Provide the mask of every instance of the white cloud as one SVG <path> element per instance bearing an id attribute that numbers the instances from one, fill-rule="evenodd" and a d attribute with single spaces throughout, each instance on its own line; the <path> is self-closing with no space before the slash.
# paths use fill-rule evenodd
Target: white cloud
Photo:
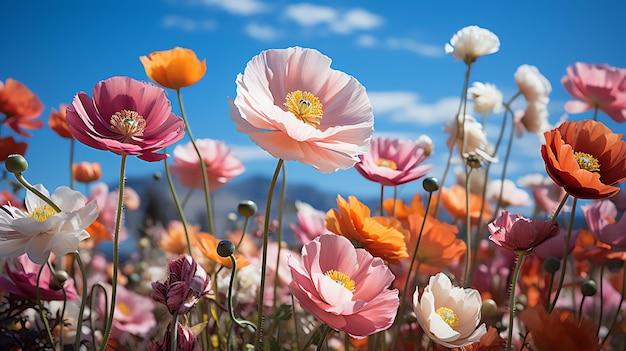
<path id="1" fill-rule="evenodd" d="M 414 92 L 406 91 L 391 91 L 389 92 L 368 92 L 375 116 L 384 118 L 388 118 L 393 122 L 413 123 L 427 125 L 441 124 L 448 119 L 454 116 L 457 112 L 459 104 L 459 98 L 455 97 L 445 97 L 440 99 L 434 103 L 425 103 L 420 101 L 420 96 Z"/>
<path id="2" fill-rule="evenodd" d="M 168 28 L 176 28 L 191 32 L 199 30 L 214 30 L 217 26 L 217 22 L 210 20 L 196 20 L 176 15 L 168 15 L 163 17 L 161 23 L 163 27 Z"/>
<path id="3" fill-rule="evenodd" d="M 245 16 L 266 12 L 268 11 L 268 5 L 258 0 L 201 0 L 203 4 L 210 6 L 214 6 L 219 8 L 234 15 Z"/>
<path id="4" fill-rule="evenodd" d="M 358 45 L 362 47 L 372 47 L 376 45 L 377 44 L 377 40 L 374 36 L 366 34 L 367 35 L 362 35 L 357 38 L 357 45 Z"/>
<path id="5" fill-rule="evenodd" d="M 356 31 L 370 30 L 380 26 L 384 21 L 382 17 L 378 15 L 363 9 L 357 8 L 342 12 L 330 7 L 317 5 L 309 3 L 300 3 L 287 6 L 284 12 L 285 17 L 294 21 L 303 27 L 323 26 L 332 32 L 340 34 L 349 34 Z"/>
<path id="6" fill-rule="evenodd" d="M 255 23 L 249 23 L 245 29 L 247 34 L 251 37 L 255 39 L 267 41 L 273 40 L 282 36 L 282 34 L 275 28 L 271 26 L 267 25 L 262 25 Z"/>
<path id="7" fill-rule="evenodd" d="M 412 39 L 406 38 L 388 38 L 385 42 L 385 46 L 389 48 L 396 49 L 405 50 L 413 52 L 421 56 L 430 57 L 436 57 L 443 56 L 444 54 L 443 46 L 439 46 L 428 44 L 421 43 Z"/>
<path id="8" fill-rule="evenodd" d="M 244 145 L 233 145 L 229 145 L 229 146 L 234 154 L 242 161 L 262 161 L 274 159 L 271 155 L 256 145 L 252 146 Z"/>

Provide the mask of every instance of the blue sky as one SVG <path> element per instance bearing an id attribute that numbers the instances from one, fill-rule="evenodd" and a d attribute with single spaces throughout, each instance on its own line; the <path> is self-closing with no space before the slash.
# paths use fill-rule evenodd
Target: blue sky
<path id="1" fill-rule="evenodd" d="M 626 29 L 623 23 L 626 3 L 619 1 L 477 1 L 320 1 L 312 2 L 253 0 L 154 0 L 149 1 L 4 1 L 0 6 L 4 27 L 1 36 L 4 49 L 0 59 L 0 81 L 10 77 L 25 83 L 46 104 L 42 119 L 47 120 L 51 109 L 70 102 L 77 91 L 91 92 L 96 82 L 117 75 L 124 75 L 143 80 L 147 78 L 138 57 L 177 46 L 190 48 L 207 61 L 207 74 L 199 83 L 182 91 L 185 108 L 195 137 L 219 139 L 231 146 L 247 167 L 247 174 L 264 174 L 270 177 L 276 162 L 252 143 L 247 136 L 236 132 L 234 123 L 229 119 L 227 97 L 235 97 L 235 77 L 252 57 L 265 49 L 298 46 L 314 48 L 332 58 L 332 67 L 354 76 L 366 87 L 374 108 L 376 135 L 414 139 L 425 133 L 435 141 L 435 153 L 429 162 L 437 165 L 430 175 L 440 177 L 448 154 L 442 129 L 444 121 L 453 116 L 457 108 L 465 66 L 444 53 L 443 47 L 457 30 L 470 24 L 485 27 L 499 36 L 502 45 L 498 53 L 480 58 L 473 68 L 471 80 L 494 83 L 502 92 L 506 101 L 517 91 L 513 75 L 521 64 L 535 64 L 551 82 L 550 123 L 556 123 L 563 114 L 563 104 L 570 98 L 559 83 L 567 66 L 577 61 L 626 67 L 626 49 L 623 45 Z M 25 176 L 33 183 L 44 183 L 50 190 L 68 183 L 67 169 L 69 142 L 59 137 L 46 126 L 34 132 L 26 156 L 31 166 Z M 309 183 L 334 193 L 376 196 L 378 185 L 363 179 L 354 169 L 323 176 L 308 165 L 287 162 L 288 182 Z M 512 180 L 523 174 L 544 171 L 539 151 L 540 139 L 533 134 L 514 141 L 514 163 L 509 167 Z M 77 144 L 75 161 L 99 161 L 104 165 L 104 181 L 115 181 L 119 172 L 119 156 Z M 127 165 L 127 176 L 148 175 L 163 168 L 162 163 L 149 163 L 133 158 Z M 488 138 L 495 142 L 502 114 L 489 117 Z M 421 188 L 420 182 L 403 186 L 400 192 L 409 196 Z M 624 132 L 626 128 L 601 115 L 600 119 L 617 132 Z M 569 117 L 576 120 L 591 116 L 582 114 Z M 174 107 L 176 95 L 169 91 Z M 8 135 L 8 129 L 3 128 L 2 136 Z"/>

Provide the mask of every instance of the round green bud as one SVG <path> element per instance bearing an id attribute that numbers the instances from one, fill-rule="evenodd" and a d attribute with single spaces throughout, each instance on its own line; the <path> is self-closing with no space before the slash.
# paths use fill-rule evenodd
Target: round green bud
<path id="1" fill-rule="evenodd" d="M 428 177 L 423 180 L 423 187 L 426 191 L 431 193 L 439 190 L 440 186 L 439 184 L 439 180 L 435 177 Z"/>
<path id="2" fill-rule="evenodd" d="M 67 272 L 63 270 L 58 270 L 56 271 L 55 271 L 52 279 L 49 284 L 49 287 L 54 290 L 60 290 L 62 289 L 64 284 L 69 278 L 69 276 Z"/>
<path id="3" fill-rule="evenodd" d="M 584 296 L 593 296 L 596 294 L 597 290 L 597 285 L 595 281 L 593 280 L 586 280 L 581 286 L 581 291 Z"/>
<path id="4" fill-rule="evenodd" d="M 559 270 L 561 264 L 559 259 L 553 256 L 549 256 L 544 260 L 543 264 L 543 268 L 548 272 L 552 274 L 553 274 Z"/>
<path id="5" fill-rule="evenodd" d="M 495 316 L 497 313 L 497 303 L 492 299 L 487 299 L 482 302 L 481 310 L 481 314 L 487 318 Z"/>
<path id="6" fill-rule="evenodd" d="M 5 166 L 8 171 L 12 173 L 21 173 L 25 171 L 28 167 L 28 163 L 25 158 L 21 155 L 17 154 L 13 154 L 8 156 L 8 157 L 5 161 Z"/>
<path id="7" fill-rule="evenodd" d="M 235 250 L 235 246 L 231 241 L 227 240 L 223 240 L 218 243 L 216 251 L 221 257 L 228 257 L 234 254 Z"/>
<path id="8" fill-rule="evenodd" d="M 162 177 L 162 173 L 158 171 L 153 173 L 153 180 L 157 181 L 161 179 Z"/>
<path id="9" fill-rule="evenodd" d="M 238 213 L 241 215 L 245 217 L 250 217 L 256 214 L 258 208 L 255 202 L 251 200 L 244 200 L 239 203 L 238 208 Z"/>

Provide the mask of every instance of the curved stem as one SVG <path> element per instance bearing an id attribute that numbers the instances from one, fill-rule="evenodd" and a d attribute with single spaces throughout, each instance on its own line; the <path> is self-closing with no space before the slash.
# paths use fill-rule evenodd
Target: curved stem
<path id="1" fill-rule="evenodd" d="M 277 294 L 279 278 L 280 257 L 282 245 L 283 233 L 283 222 L 284 204 L 285 200 L 286 190 L 286 172 L 285 165 L 283 162 L 281 177 L 282 175 L 281 189 L 279 207 L 278 223 L 277 238 L 277 254 L 275 267 L 275 271 L 273 291 L 273 306 L 276 307 L 277 305 Z"/>
<path id="2" fill-rule="evenodd" d="M 251 322 L 244 320 L 240 320 L 235 317 L 233 305 L 232 294 L 233 287 L 235 280 L 237 267 L 237 263 L 235 258 L 232 254 L 229 256 L 232 263 L 231 275 L 227 295 L 227 308 L 231 319 L 235 324 L 241 328 L 245 328 L 246 326 L 250 327 L 256 331 L 256 326 Z"/>
<path id="3" fill-rule="evenodd" d="M 178 101 L 182 119 L 183 119 L 187 133 L 194 149 L 198 157 L 202 175 L 203 181 L 203 185 L 205 197 L 205 203 L 207 211 L 207 215 L 208 227 L 210 233 L 214 235 L 217 234 L 214 232 L 212 216 L 211 197 L 209 186 L 207 174 L 206 165 L 202 156 L 197 146 L 186 117 L 182 100 L 180 89 L 176 89 Z"/>
<path id="4" fill-rule="evenodd" d="M 104 351 L 107 347 L 108 340 L 110 336 L 116 304 L 116 300 L 119 260 L 119 235 L 121 224 L 124 196 L 125 174 L 126 155 L 122 155 L 121 158 L 120 174 L 119 179 L 119 191 L 115 227 L 113 245 L 113 270 L 111 286 L 111 298 L 110 309 L 102 342 L 100 346 L 100 351 Z"/>
<path id="5" fill-rule="evenodd" d="M 278 176 L 284 162 L 282 159 L 279 159 L 269 188 L 266 206 L 263 235 L 263 240 L 261 268 L 261 278 L 258 304 L 257 309 L 257 324 L 256 322 L 257 329 L 255 337 L 255 345 L 254 350 L 261 350 L 261 336 L 263 328 L 263 314 L 265 286 L 267 265 L 267 248 L 269 240 L 269 230 L 271 205 L 274 191 Z"/>
<path id="6" fill-rule="evenodd" d="M 245 234 L 246 236 L 247 227 L 249 223 L 250 216 L 246 216 L 244 222 L 244 224 L 242 230 L 241 236 L 236 246 L 236 249 L 239 249 L 240 246 L 243 241 Z"/>
<path id="7" fill-rule="evenodd" d="M 548 311 L 550 314 L 554 308 L 556 304 L 561 290 L 563 285 L 567 269 L 567 264 L 569 256 L 571 236 L 575 213 L 576 211 L 577 199 L 578 198 L 574 197 L 572 208 L 572 211 L 570 215 L 570 220 L 568 226 L 564 252 L 563 263 L 561 269 L 562 269 L 552 305 Z"/>
<path id="8" fill-rule="evenodd" d="M 87 276 L 85 268 L 79 253 L 77 250 L 74 255 L 80 271 L 82 280 L 82 297 L 77 320 L 77 324 L 76 331 L 77 329 L 76 337 L 74 345 L 74 350 L 80 350 L 80 341 L 82 326 L 84 310 L 86 305 L 87 297 L 87 292 L 88 288 L 87 283 Z"/>
<path id="9" fill-rule="evenodd" d="M 515 127 L 513 122 L 510 133 L 504 160 L 503 165 L 501 176 L 500 193 L 494 214 L 496 217 L 502 204 L 502 200 L 504 188 L 504 182 L 506 175 L 507 168 L 510 155 L 515 134 Z"/>
<path id="10" fill-rule="evenodd" d="M 602 347 L 607 340 L 611 333 L 616 323 L 618 318 L 621 313 L 621 308 L 624 300 L 626 296 L 626 259 L 623 263 L 623 270 L 622 285 L 621 298 L 619 303 L 617 307 L 615 315 L 608 329 L 607 333 L 600 343 L 599 349 L 602 349 Z"/>
<path id="11" fill-rule="evenodd" d="M 171 193 L 184 230 L 185 235 L 187 244 L 187 248 L 190 256 L 193 257 L 193 254 L 185 215 L 177 194 L 169 169 L 167 162 L 167 158 L 163 159 L 164 166 L 167 182 L 168 180 L 168 185 Z M 166 152 L 164 147 L 164 153 Z"/>
<path id="12" fill-rule="evenodd" d="M 55 342 L 51 332 L 51 330 L 48 319 L 44 310 L 43 304 L 41 298 L 40 285 L 40 281 L 41 275 L 46 264 L 42 264 L 38 272 L 36 279 L 37 286 L 36 289 L 36 298 L 40 315 L 44 324 L 47 334 L 48 340 L 53 348 L 55 347 Z M 50 263 L 46 262 L 48 265 Z"/>
<path id="13" fill-rule="evenodd" d="M 22 173 L 16 173 L 14 174 L 16 178 L 25 188 L 33 193 L 38 197 L 48 204 L 51 207 L 58 213 L 63 211 L 51 200 L 51 199 L 44 195 L 30 184 L 22 175 Z"/>
<path id="14" fill-rule="evenodd" d="M 466 215 L 466 252 L 464 272 L 463 280 L 463 284 L 465 288 L 469 287 L 470 283 L 469 279 L 471 268 L 472 245 L 471 230 L 471 215 L 469 199 L 470 197 L 470 179 L 473 168 L 470 167 L 466 174 L 465 189 L 466 195 L 465 199 Z"/>
<path id="15" fill-rule="evenodd" d="M 516 285 L 519 277 L 524 257 L 530 252 L 526 251 L 517 251 L 517 258 L 514 273 L 513 279 L 511 283 L 510 297 L 509 306 L 509 314 L 508 335 L 506 347 L 506 351 L 511 351 L 512 347 L 513 327 L 515 310 L 515 293 Z"/>
<path id="16" fill-rule="evenodd" d="M 600 329 L 602 325 L 602 321 L 604 304 L 603 301 L 604 301 L 603 296 L 603 284 L 604 270 L 605 266 L 603 263 L 600 267 L 600 284 L 599 288 L 600 296 L 600 305 L 598 322 L 597 326 L 596 335 L 599 335 Z"/>

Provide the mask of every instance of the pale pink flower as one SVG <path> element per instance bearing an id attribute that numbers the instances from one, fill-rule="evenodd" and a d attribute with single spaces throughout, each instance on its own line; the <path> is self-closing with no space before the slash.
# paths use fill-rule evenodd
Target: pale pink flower
<path id="1" fill-rule="evenodd" d="M 566 91 L 577 100 L 565 102 L 565 110 L 569 113 L 579 113 L 596 108 L 602 111 L 615 121 L 621 123 L 626 121 L 626 69 L 622 68 L 613 67 L 607 64 L 590 64 L 578 62 L 567 68 L 567 75 L 563 77 L 561 81 Z"/>
<path id="2" fill-rule="evenodd" d="M 155 305 L 152 299 L 146 296 L 141 295 L 118 284 L 116 291 L 116 296 L 115 309 L 112 323 L 111 338 L 116 339 L 122 338 L 126 333 L 137 336 L 143 337 L 156 327 L 156 320 L 154 314 Z M 98 311 L 100 316 L 108 315 L 107 312 L 108 306 L 105 305 L 105 298 L 99 298 Z M 104 284 L 107 296 L 111 296 L 111 285 Z"/>
<path id="3" fill-rule="evenodd" d="M 559 233 L 559 226 L 556 221 L 534 220 L 528 219 L 518 214 L 511 215 L 508 210 L 502 210 L 500 216 L 488 225 L 488 229 L 490 233 L 489 239 L 499 246 L 512 251 L 525 250 L 531 250 Z"/>
<path id="4" fill-rule="evenodd" d="M 449 43 L 445 43 L 445 52 L 452 55 L 459 60 L 462 60 L 467 63 L 471 63 L 481 56 L 494 53 L 498 51 L 500 46 L 500 42 L 498 36 L 487 29 L 472 25 L 463 28 L 454 34 Z"/>
<path id="5" fill-rule="evenodd" d="M 622 189 L 614 196 L 608 199 L 611 201 L 615 204 L 618 211 L 626 211 L 626 191 L 626 187 L 622 187 Z"/>
<path id="6" fill-rule="evenodd" d="M 486 332 L 485 324 L 480 324 L 482 300 L 479 292 L 474 289 L 453 287 L 449 278 L 442 272 L 430 277 L 428 285 L 424 289 L 420 300 L 419 289 L 416 288 L 413 298 L 414 311 L 420 325 L 429 338 L 436 343 L 449 348 L 459 348 L 478 341 Z"/>
<path id="7" fill-rule="evenodd" d="M 293 231 L 296 237 L 302 244 L 306 244 L 318 236 L 326 233 L 325 220 L 327 214 L 323 211 L 318 210 L 309 204 L 301 201 L 296 201 L 295 204 L 296 210 L 296 214 L 298 221 L 297 223 L 293 223 L 289 226 Z"/>
<path id="8" fill-rule="evenodd" d="M 527 206 L 532 204 L 529 194 L 524 190 L 517 187 L 514 182 L 508 179 L 504 179 L 504 183 L 500 179 L 496 180 L 492 180 L 489 182 L 486 195 L 488 199 L 497 202 L 501 197 L 501 206 L 505 208 L 510 207 L 514 207 Z"/>
<path id="9" fill-rule="evenodd" d="M 269 242 L 267 251 L 266 278 L 264 300 L 265 306 L 272 307 L 276 307 L 274 303 L 274 296 L 276 295 L 278 304 L 291 304 L 291 297 L 289 288 L 292 278 L 291 272 L 288 265 L 288 261 L 292 256 L 292 259 L 300 260 L 300 254 L 292 251 L 283 243 L 280 249 L 280 259 L 278 269 L 276 265 L 279 254 L 278 250 L 279 242 Z M 256 257 L 251 257 L 251 263 L 256 266 L 258 271 L 261 272 L 262 253 L 260 249 Z M 273 293 L 275 285 L 277 289 L 277 293 Z"/>
<path id="10" fill-rule="evenodd" d="M 42 270 L 39 280 L 39 286 L 37 283 L 37 278 L 41 265 L 34 263 L 24 254 L 18 257 L 7 259 L 4 266 L 7 278 L 0 276 L 0 285 L 3 293 L 8 293 L 14 296 L 26 298 L 32 301 L 37 301 L 37 289 L 39 289 L 39 295 L 41 299 L 45 301 L 58 300 L 74 300 L 77 296 L 73 278 L 67 279 L 63 285 L 66 294 L 60 289 L 54 289 L 50 287 L 50 283 L 53 279 L 53 276 L 47 267 Z"/>
<path id="11" fill-rule="evenodd" d="M 593 234 L 598 240 L 615 248 L 622 250 L 626 249 L 626 217 L 623 213 L 618 220 L 618 212 L 615 204 L 609 200 L 599 200 L 581 206 L 585 219 L 589 228 Z"/>
<path id="12" fill-rule="evenodd" d="M 156 301 L 166 305 L 171 314 L 182 315 L 190 311 L 193 306 L 198 302 L 201 297 L 211 292 L 210 279 L 204 269 L 190 256 L 185 255 L 168 262 L 168 278 L 163 282 L 152 282 L 152 298 Z"/>
<path id="13" fill-rule="evenodd" d="M 287 49 L 263 51 L 248 63 L 244 72 L 237 77 L 237 96 L 231 103 L 230 116 L 237 126 L 237 131 L 245 133 L 258 145 L 273 156 L 285 160 L 295 160 L 311 165 L 324 174 L 351 167 L 359 160 L 358 155 L 368 152 L 373 128 L 373 115 L 371 105 L 364 88 L 356 79 L 342 72 L 330 68 L 331 59 L 315 50 L 293 47 Z"/>
<path id="14" fill-rule="evenodd" d="M 113 240 L 117 217 L 117 209 L 118 205 L 119 189 L 111 191 L 106 183 L 98 182 L 91 187 L 90 201 L 94 200 L 97 204 L 99 212 L 98 221 L 103 224 L 111 236 L 110 239 Z M 131 188 L 127 186 L 124 189 L 124 196 L 123 203 L 127 210 L 135 210 L 139 207 L 140 199 L 139 195 Z M 127 229 L 125 225 L 125 212 L 123 208 L 118 237 L 119 242 L 127 239 Z"/>
<path id="15" fill-rule="evenodd" d="M 119 155 L 135 155 L 146 161 L 159 161 L 165 159 L 168 155 L 157 151 L 178 141 L 184 136 L 184 122 L 171 111 L 171 105 L 163 89 L 147 82 L 141 82 L 128 77 L 113 77 L 96 84 L 93 91 L 93 99 L 83 92 L 77 93 L 71 105 L 67 107 L 67 122 L 74 137 L 81 142 L 93 148 L 111 151 Z"/>
<path id="16" fill-rule="evenodd" d="M 518 184 L 529 189 L 534 199 L 537 211 L 545 211 L 549 216 L 556 212 L 558 206 L 566 193 L 564 189 L 556 184 L 551 178 L 541 174 L 530 174 L 519 178 Z M 570 208 L 567 205 L 562 208 L 566 211 Z"/>
<path id="17" fill-rule="evenodd" d="M 356 170 L 367 179 L 379 183 L 384 186 L 396 186 L 407 183 L 425 176 L 427 172 L 433 168 L 433 165 L 421 165 L 427 157 L 423 148 L 415 142 L 408 140 L 384 138 L 374 138 L 371 142 L 371 147 L 370 151 L 360 156 L 361 161 L 355 165 Z"/>
<path id="18" fill-rule="evenodd" d="M 473 101 L 473 105 L 474 111 L 480 114 L 498 113 L 502 110 L 503 96 L 494 84 L 478 82 L 474 82 L 472 87 L 468 88 L 468 95 Z"/>
<path id="19" fill-rule="evenodd" d="M 245 168 L 241 162 L 223 142 L 211 139 L 197 139 L 196 144 L 205 164 L 210 191 L 214 191 L 226 184 L 233 178 L 244 172 Z M 176 146 L 173 153 L 174 157 L 174 163 L 170 166 L 170 170 L 173 175 L 176 175 L 179 182 L 184 187 L 196 189 L 204 189 L 200 161 L 191 141 L 184 146 L 180 145 Z"/>
<path id="20" fill-rule="evenodd" d="M 324 234 L 302 247 L 302 260 L 289 258 L 289 266 L 293 275 L 293 281 L 290 285 L 291 292 L 303 308 L 334 329 L 346 332 L 355 338 L 362 338 L 390 327 L 395 319 L 399 304 L 398 289 L 388 289 L 395 277 L 382 259 L 373 256 L 363 249 L 356 249 L 348 239 L 342 236 L 331 234 Z"/>
<path id="21" fill-rule="evenodd" d="M 522 93 L 528 102 L 540 101 L 546 104 L 549 102 L 549 98 L 552 88 L 550 83 L 545 76 L 542 75 L 537 67 L 532 65 L 522 64 L 524 65 L 519 66 L 514 75 L 516 83 L 520 92 Z"/>

